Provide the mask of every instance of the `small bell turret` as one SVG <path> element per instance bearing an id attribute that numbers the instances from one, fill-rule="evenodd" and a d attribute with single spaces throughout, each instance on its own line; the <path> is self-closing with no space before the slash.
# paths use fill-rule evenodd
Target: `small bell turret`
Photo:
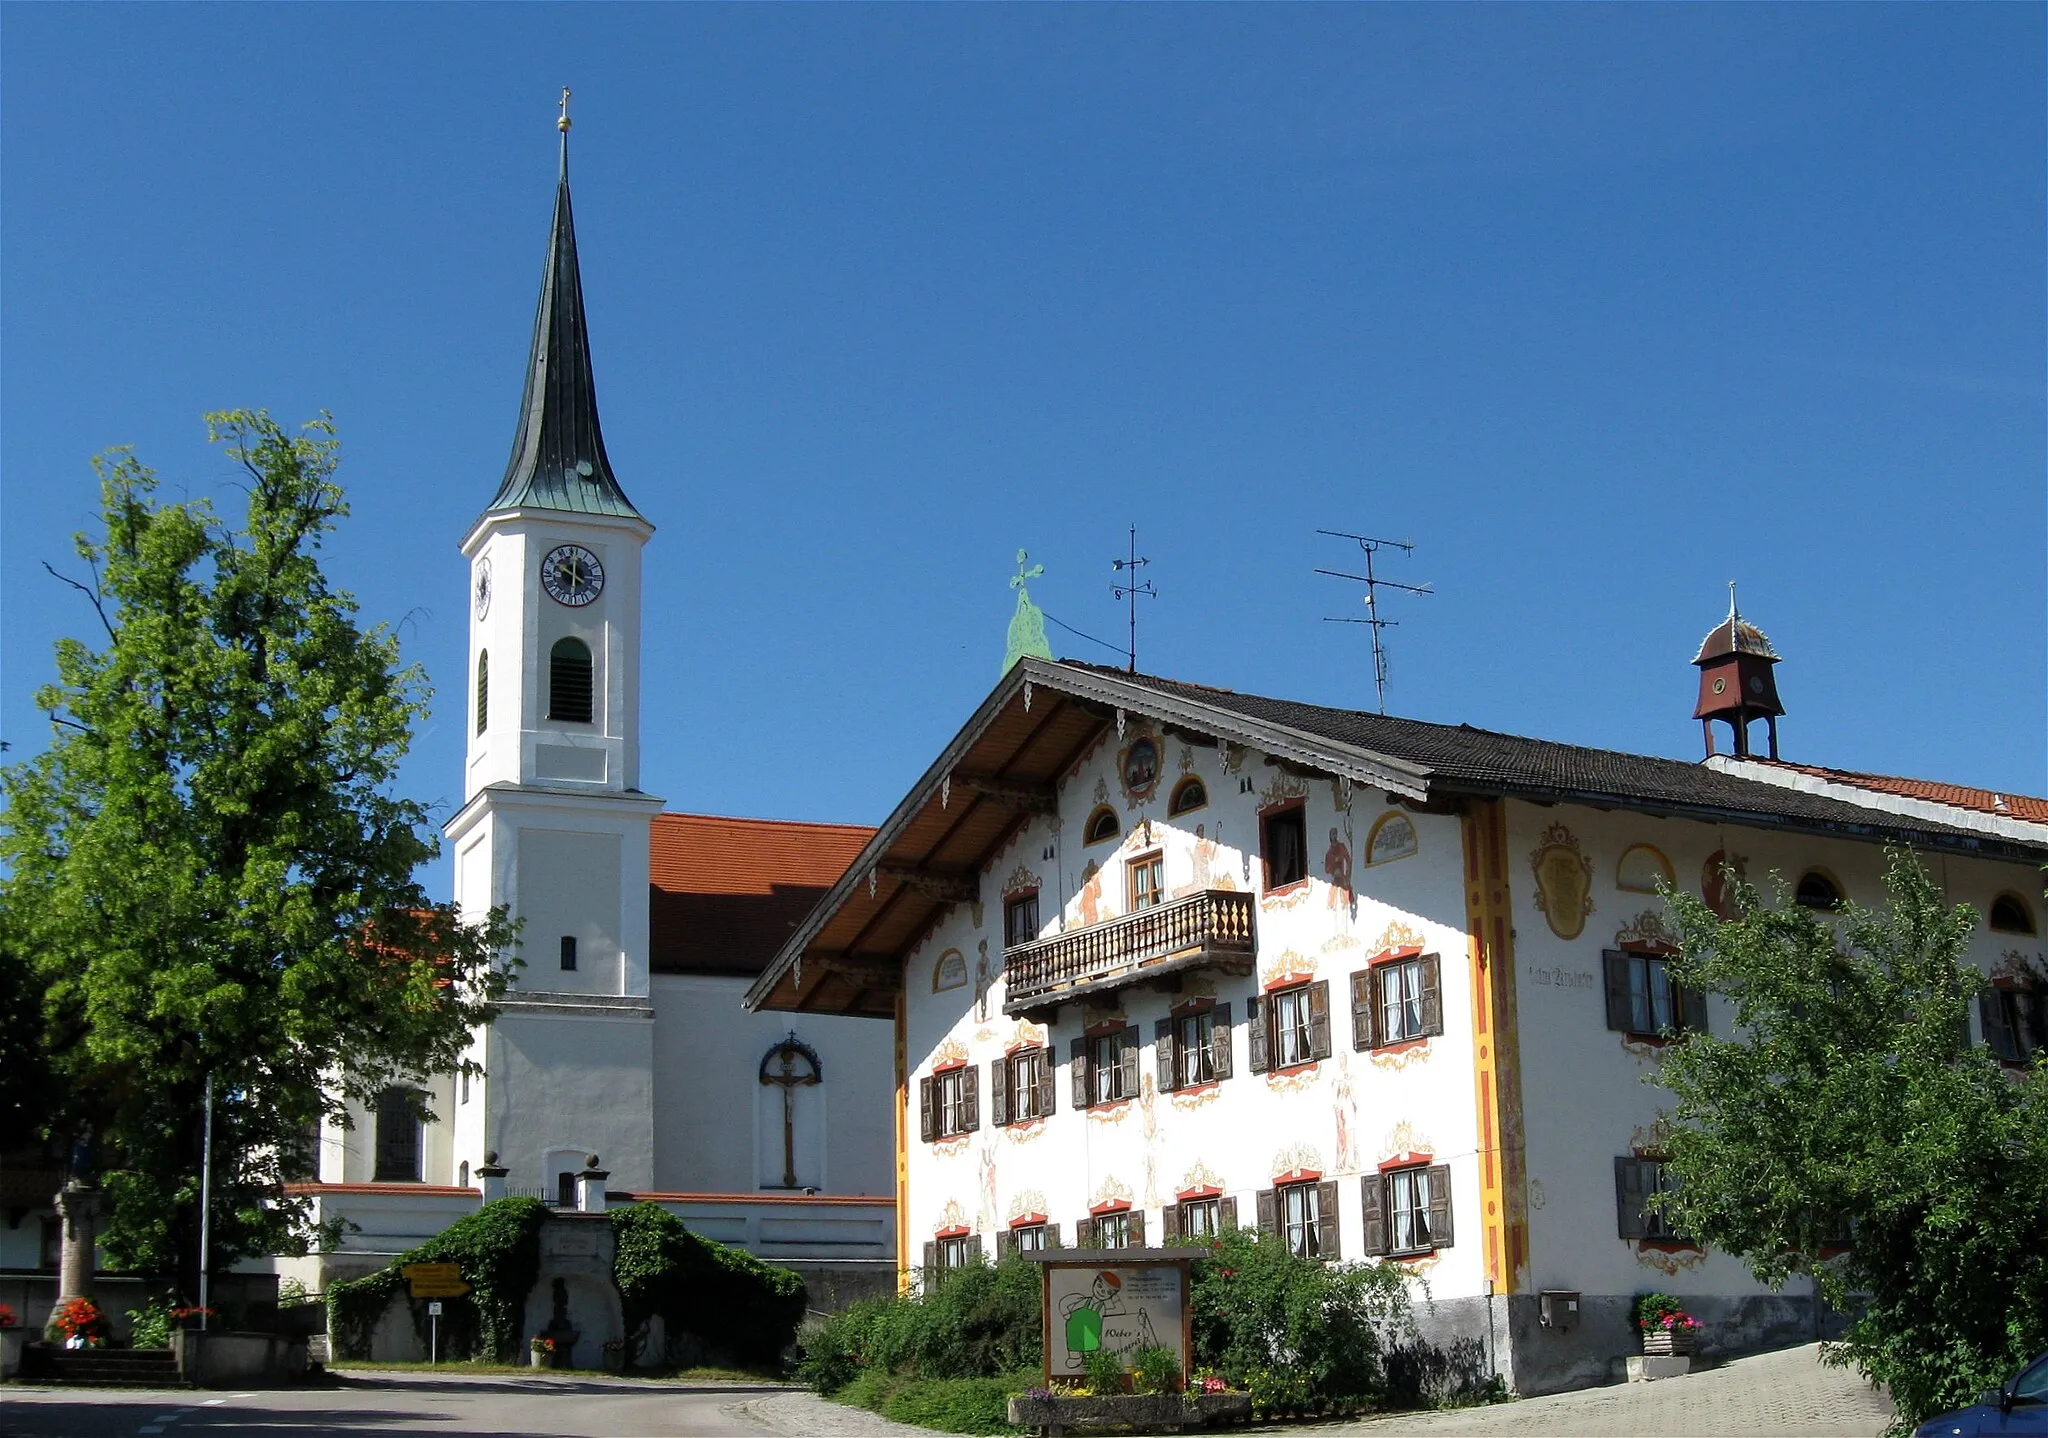
<path id="1" fill-rule="evenodd" d="M 1768 727 L 1768 756 L 1775 761 L 1779 756 L 1775 719 L 1785 712 L 1776 690 L 1772 666 L 1780 661 L 1763 632 L 1738 613 L 1734 581 L 1730 581 L 1730 610 L 1726 619 L 1705 636 L 1692 663 L 1700 668 L 1699 696 L 1694 717 L 1702 721 L 1707 756 L 1716 754 L 1712 724 L 1717 718 L 1731 725 L 1733 753 L 1737 757 L 1751 757 L 1747 730 L 1754 719 L 1764 718 Z"/>

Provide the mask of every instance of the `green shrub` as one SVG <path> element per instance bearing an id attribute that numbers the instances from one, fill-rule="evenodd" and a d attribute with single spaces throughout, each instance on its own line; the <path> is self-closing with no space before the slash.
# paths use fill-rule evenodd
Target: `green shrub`
<path id="1" fill-rule="evenodd" d="M 1134 1389 L 1140 1392 L 1156 1394 L 1168 1394 L 1180 1391 L 1183 1385 L 1178 1352 L 1174 1349 L 1163 1347 L 1150 1347 L 1139 1350 L 1133 1357 L 1131 1368 Z"/>
<path id="2" fill-rule="evenodd" d="M 651 1316 L 660 1316 L 669 1339 L 689 1333 L 705 1347 L 742 1366 L 775 1367 L 794 1337 L 805 1313 L 807 1294 L 803 1280 L 796 1274 L 690 1232 L 680 1220 L 654 1203 L 641 1203 L 611 1213 L 615 1241 L 614 1278 L 619 1290 L 626 1333 L 637 1336 Z"/>
<path id="3" fill-rule="evenodd" d="M 835 1394 L 869 1370 L 927 1378 L 993 1378 L 1042 1363 L 1041 1282 L 1038 1267 L 1013 1257 L 993 1266 L 982 1264 L 953 1271 L 929 1293 L 867 1299 L 824 1321 L 803 1338 L 798 1378 L 824 1394 Z"/>
<path id="4" fill-rule="evenodd" d="M 1126 1371 L 1119 1354 L 1109 1348 L 1096 1348 L 1086 1353 L 1083 1359 L 1084 1380 L 1089 1392 L 1098 1395 L 1114 1395 L 1124 1392 Z"/>
<path id="5" fill-rule="evenodd" d="M 126 1310 L 130 1323 L 130 1345 L 135 1348 L 168 1348 L 172 1329 L 171 1304 L 167 1299 L 158 1298 L 145 1303 L 142 1308 Z"/>
<path id="6" fill-rule="evenodd" d="M 1007 1399 L 1021 1393 L 1040 1379 L 1034 1371 L 990 1378 L 912 1379 L 903 1381 L 888 1394 L 879 1412 L 891 1420 L 962 1434 L 1005 1434 L 1018 1432 L 1007 1420 Z"/>
<path id="7" fill-rule="evenodd" d="M 1216 1369 L 1233 1385 L 1258 1391 L 1253 1375 L 1268 1371 L 1267 1384 L 1283 1409 L 1354 1406 L 1377 1399 L 1385 1390 L 1384 1354 L 1391 1339 L 1414 1328 L 1403 1275 L 1395 1266 L 1381 1263 L 1329 1263 L 1296 1257 L 1278 1239 L 1238 1228 L 1213 1241 L 1208 1256 L 1195 1265 L 1192 1292 L 1194 1361 Z"/>
<path id="8" fill-rule="evenodd" d="M 444 1299 L 440 1331 L 441 1353 L 451 1357 L 482 1356 L 506 1363 L 523 1356 L 523 1306 L 540 1273 L 539 1234 L 548 1210 L 538 1199 L 514 1197 L 489 1203 L 370 1276 L 329 1284 L 327 1302 L 338 1358 L 367 1358 L 373 1330 L 393 1299 L 407 1289 L 401 1269 L 412 1263 L 454 1262 L 471 1291 L 463 1297 Z M 423 1345 L 428 1338 L 424 1302 L 411 1302 L 412 1320 Z"/>

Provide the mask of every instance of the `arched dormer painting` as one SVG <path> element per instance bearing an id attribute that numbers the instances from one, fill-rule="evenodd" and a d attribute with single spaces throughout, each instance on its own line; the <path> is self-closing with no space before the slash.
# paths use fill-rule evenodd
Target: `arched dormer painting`
<path id="1" fill-rule="evenodd" d="M 968 983 L 968 972 L 963 952 L 956 948 L 948 948 L 938 958 L 933 969 L 932 992 L 937 993 L 966 987 Z"/>
<path id="2" fill-rule="evenodd" d="M 1367 866 L 1374 866 L 1413 856 L 1419 851 L 1419 837 L 1411 816 L 1394 810 L 1383 815 L 1374 823 L 1367 836 L 1364 861 Z"/>
<path id="3" fill-rule="evenodd" d="M 1619 890 L 1650 895 L 1659 892 L 1659 885 L 1675 885 L 1674 871 L 1669 861 L 1658 849 L 1648 844 L 1635 844 L 1624 850 L 1617 863 L 1615 883 Z"/>

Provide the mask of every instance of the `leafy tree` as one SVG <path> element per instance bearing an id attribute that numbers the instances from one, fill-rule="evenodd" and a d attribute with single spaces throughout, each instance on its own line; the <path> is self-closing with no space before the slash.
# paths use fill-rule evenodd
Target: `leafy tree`
<path id="1" fill-rule="evenodd" d="M 1821 914 L 1783 901 L 1767 906 L 1755 888 L 1731 876 L 1740 916 L 1724 924 L 1696 897 L 1668 894 L 1683 933 L 1679 980 L 1729 997 L 1737 1011 L 1735 1036 L 1697 1035 L 1667 1051 L 1660 1079 L 1675 1097 L 1666 1157 L 1681 1186 L 1662 1200 L 1683 1231 L 1742 1258 L 1760 1280 L 1776 1285 L 1792 1274 L 1811 1274 L 1827 1303 L 1854 1316 L 1844 1342 L 1828 1354 L 1887 1386 L 1904 1423 L 1969 1401 L 2048 1343 L 2048 1067 L 2006 1072 L 1985 1048 L 1968 1046 L 1967 1008 L 1985 980 L 1963 957 L 1978 917 L 1966 906 L 1944 907 L 1938 886 L 1908 852 L 1889 855 L 1887 909 Z"/>
<path id="2" fill-rule="evenodd" d="M 215 1264 L 304 1241 L 308 1203 L 285 1196 L 280 1184 L 315 1119 L 406 1077 L 454 1070 L 506 980 L 499 958 L 513 936 L 502 912 L 470 925 L 430 901 L 412 876 L 438 848 L 424 807 L 387 792 L 428 692 L 386 627 L 359 627 L 353 598 L 328 586 L 317 551 L 348 510 L 335 480 L 339 444 L 325 416 L 292 435 L 259 411 L 209 415 L 209 431 L 247 475 L 247 516 L 231 529 L 206 501 L 159 502 L 154 475 L 125 450 L 99 459 L 104 532 L 76 539 L 90 581 L 74 579 L 101 627 L 98 646 L 70 638 L 56 646 L 57 681 L 37 696 L 53 720 L 53 744 L 0 776 L 6 807 L 0 819 L 4 945 L 28 965 L 10 989 L 36 1000 L 19 1022 L 33 1033 L 58 1090 L 41 1122 L 52 1138 L 95 1155 L 109 1201 L 103 1244 L 114 1265 L 196 1278 L 203 1082 L 215 1076 Z"/>

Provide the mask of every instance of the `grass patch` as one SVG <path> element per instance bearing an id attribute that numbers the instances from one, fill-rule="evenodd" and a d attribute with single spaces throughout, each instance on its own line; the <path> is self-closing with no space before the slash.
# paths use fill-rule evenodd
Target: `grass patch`
<path id="1" fill-rule="evenodd" d="M 837 1401 L 868 1409 L 892 1420 L 957 1434 L 1002 1435 L 1024 1432 L 1007 1421 L 1007 1400 L 1043 1381 L 1038 1370 L 1021 1370 L 998 1378 L 920 1378 L 868 1368 L 833 1396 Z"/>
<path id="2" fill-rule="evenodd" d="M 329 1371 L 374 1372 L 401 1372 L 411 1374 L 448 1374 L 453 1375 L 498 1374 L 555 1375 L 566 1378 L 608 1376 L 655 1383 L 708 1382 L 787 1385 L 790 1381 L 780 1373 L 727 1367 L 701 1366 L 668 1370 L 639 1369 L 620 1374 L 606 1374 L 600 1369 L 533 1369 L 530 1365 L 464 1360 L 448 1360 L 437 1363 L 393 1361 L 346 1361 L 328 1364 Z"/>

